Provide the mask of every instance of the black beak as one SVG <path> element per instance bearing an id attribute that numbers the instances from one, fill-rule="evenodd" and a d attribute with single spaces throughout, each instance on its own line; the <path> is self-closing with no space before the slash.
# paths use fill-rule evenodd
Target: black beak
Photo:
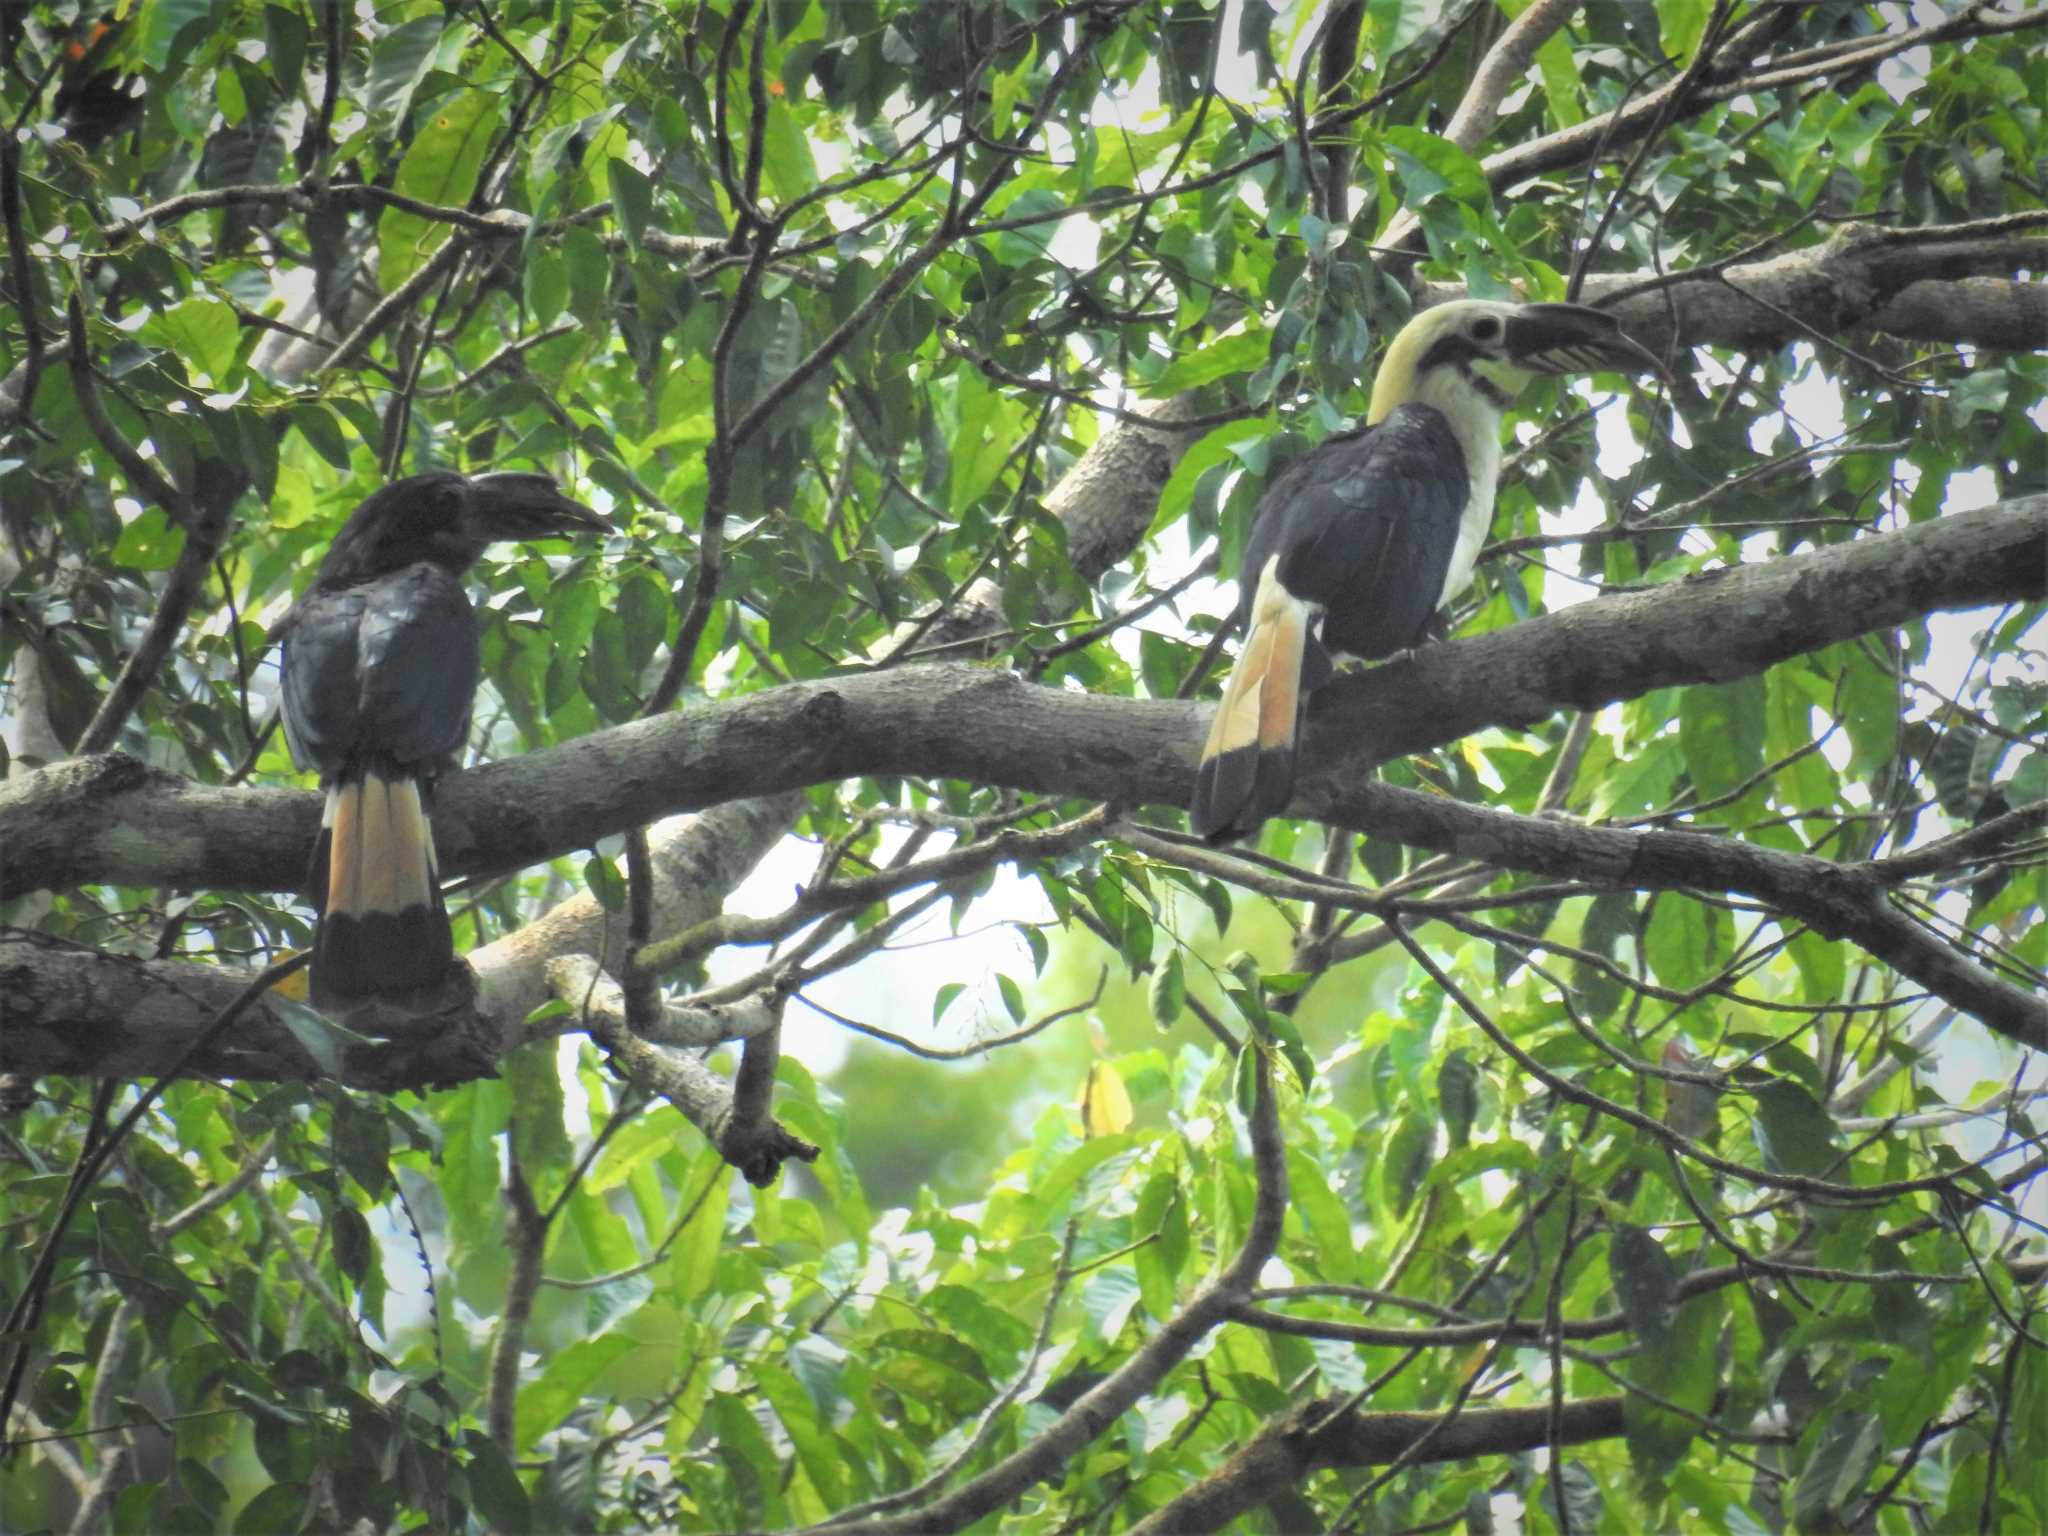
<path id="1" fill-rule="evenodd" d="M 504 471 L 472 476 L 462 519 L 473 534 L 483 541 L 522 541 L 548 537 L 610 532 L 612 525 L 598 513 L 565 495 L 551 476 L 536 472 Z"/>
<path id="2" fill-rule="evenodd" d="M 1624 334 L 1612 314 L 1575 304 L 1540 303 L 1525 305 L 1507 321 L 1505 345 L 1513 363 L 1535 373 L 1556 374 L 1614 371 L 1629 374 L 1649 373 L 1669 377 L 1658 357 Z"/>

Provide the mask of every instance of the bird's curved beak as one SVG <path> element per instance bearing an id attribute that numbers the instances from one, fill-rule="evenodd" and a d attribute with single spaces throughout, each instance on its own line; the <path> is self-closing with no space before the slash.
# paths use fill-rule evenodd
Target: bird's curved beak
<path id="1" fill-rule="evenodd" d="M 1514 364 L 1533 373 L 1558 374 L 1615 371 L 1628 374 L 1650 373 L 1669 378 L 1659 358 L 1623 333 L 1614 315 L 1578 304 L 1536 303 L 1523 306 L 1506 322 L 1505 346 Z"/>
<path id="2" fill-rule="evenodd" d="M 487 542 L 514 541 L 612 531 L 611 523 L 593 510 L 565 495 L 551 475 L 522 471 L 502 471 L 472 476 L 463 520 L 476 535 Z"/>

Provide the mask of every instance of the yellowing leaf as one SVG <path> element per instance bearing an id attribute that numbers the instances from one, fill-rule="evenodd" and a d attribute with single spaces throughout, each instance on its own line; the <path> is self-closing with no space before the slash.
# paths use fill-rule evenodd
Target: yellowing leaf
<path id="1" fill-rule="evenodd" d="M 277 995 L 299 1002 L 307 1002 L 309 998 L 310 967 L 300 967 L 274 984 L 270 990 Z M 294 952 L 287 952 L 278 958 L 289 958 Z"/>
<path id="2" fill-rule="evenodd" d="M 1119 1134 L 1129 1127 L 1134 1117 L 1133 1108 L 1125 1085 L 1116 1068 L 1107 1062 L 1096 1062 L 1090 1069 L 1082 1097 L 1081 1112 L 1085 1136 L 1091 1138 Z"/>

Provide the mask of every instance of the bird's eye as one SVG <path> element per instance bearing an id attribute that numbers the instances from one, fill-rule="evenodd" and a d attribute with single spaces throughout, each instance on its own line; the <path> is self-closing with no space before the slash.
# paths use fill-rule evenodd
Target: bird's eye
<path id="1" fill-rule="evenodd" d="M 1487 316 L 1477 319 L 1471 329 L 1471 334 L 1475 340 L 1483 342 L 1493 342 L 1498 340 L 1502 333 L 1502 323 L 1497 317 Z"/>

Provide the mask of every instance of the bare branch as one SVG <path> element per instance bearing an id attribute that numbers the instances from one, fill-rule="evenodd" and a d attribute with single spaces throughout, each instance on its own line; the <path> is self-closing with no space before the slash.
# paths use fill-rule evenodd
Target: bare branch
<path id="1" fill-rule="evenodd" d="M 772 1087 L 773 1053 L 757 1059 L 756 1079 L 749 1087 L 752 1120 L 739 1121 L 734 1088 L 708 1069 L 696 1055 L 663 1047 L 638 1036 L 628 1027 L 624 990 L 601 975 L 587 956 L 568 956 L 548 963 L 548 976 L 557 996 L 577 1010 L 578 1020 L 611 1055 L 613 1062 L 640 1088 L 673 1104 L 752 1184 L 763 1185 L 778 1177 L 781 1164 L 791 1158 L 812 1162 L 820 1150 L 768 1118 L 766 1094 L 759 1080 L 764 1074 Z M 776 1039 L 774 1029 L 754 1039 Z"/>
<path id="2" fill-rule="evenodd" d="M 1038 1437 L 956 1490 L 911 1514 L 852 1526 L 830 1526 L 834 1532 L 859 1532 L 863 1536 L 959 1529 L 1003 1506 L 1035 1484 L 1059 1473 L 1073 1455 L 1102 1434 L 1116 1418 L 1152 1389 L 1246 1296 L 1278 1243 L 1288 1200 L 1285 1160 L 1270 1059 L 1262 1048 L 1256 1063 L 1256 1094 L 1249 1125 L 1257 1187 L 1253 1218 L 1239 1251 L 1117 1369 L 1088 1391 Z"/>
<path id="3" fill-rule="evenodd" d="M 1566 1401 L 1554 1425 L 1549 1405 L 1466 1411 L 1449 1423 L 1437 1412 L 1363 1412 L 1341 1399 L 1311 1400 L 1267 1424 L 1219 1470 L 1156 1511 L 1132 1531 L 1148 1534 L 1214 1532 L 1283 1489 L 1297 1488 L 1312 1472 L 1328 1467 L 1386 1466 L 1414 1452 L 1427 1435 L 1429 1444 L 1415 1459 L 1432 1464 L 1528 1451 L 1548 1443 L 1570 1445 L 1614 1438 L 1623 1433 L 1623 1396 Z"/>
<path id="4" fill-rule="evenodd" d="M 1563 27 L 1578 8 L 1574 0 L 1536 0 L 1506 27 L 1475 71 L 1442 136 L 1469 154 L 1477 149 L 1493 126 L 1502 99 L 1527 72 L 1545 41 Z"/>

